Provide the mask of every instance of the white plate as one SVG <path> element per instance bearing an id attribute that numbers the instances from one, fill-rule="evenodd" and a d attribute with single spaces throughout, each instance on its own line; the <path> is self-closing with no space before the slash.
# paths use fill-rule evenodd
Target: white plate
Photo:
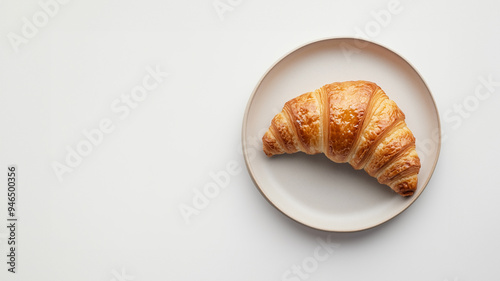
<path id="1" fill-rule="evenodd" d="M 267 200 L 279 210 L 296 221 L 313 228 L 330 231 L 347 232 L 363 230 L 376 226 L 389 220 L 408 208 L 421 194 L 431 177 L 438 159 L 441 141 L 439 114 L 432 96 L 424 81 L 414 68 L 404 59 L 392 51 L 375 43 L 352 38 L 334 38 L 313 42 L 298 48 L 282 58 L 270 68 L 257 85 L 248 103 L 244 118 L 242 135 L 243 149 L 248 170 L 256 185 Z M 398 195 L 388 187 L 379 183 L 363 171 L 354 170 L 350 165 L 333 163 L 322 154 L 313 156 L 302 153 L 275 156 L 269 159 L 262 151 L 262 136 L 269 126 L 273 116 L 281 110 L 285 102 L 299 95 L 316 89 L 326 84 L 350 80 L 366 80 L 375 82 L 393 99 L 406 115 L 406 121 L 417 140 L 417 149 L 422 163 L 417 190 L 412 197 L 404 198 Z"/>

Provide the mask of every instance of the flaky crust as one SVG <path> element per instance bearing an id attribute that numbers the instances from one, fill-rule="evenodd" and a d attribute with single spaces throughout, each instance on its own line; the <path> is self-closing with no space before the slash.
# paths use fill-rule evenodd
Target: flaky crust
<path id="1" fill-rule="evenodd" d="M 387 185 L 402 196 L 411 196 L 417 188 L 417 176 L 420 169 L 420 161 L 415 148 L 415 138 L 405 123 L 405 115 L 398 107 L 394 101 L 390 100 L 381 88 L 373 82 L 363 81 L 349 81 L 328 84 L 314 91 L 299 96 L 285 103 L 283 110 L 272 119 L 270 127 L 263 137 L 263 149 L 267 156 L 301 151 L 310 154 L 324 153 L 330 160 L 339 163 L 349 162 L 355 169 L 363 169 L 381 183 Z"/>

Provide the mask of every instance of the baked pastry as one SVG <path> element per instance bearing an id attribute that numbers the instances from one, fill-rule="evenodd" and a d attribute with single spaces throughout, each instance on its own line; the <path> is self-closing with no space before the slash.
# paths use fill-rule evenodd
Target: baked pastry
<path id="1" fill-rule="evenodd" d="M 365 81 L 349 81 L 328 84 L 312 92 L 306 93 L 286 102 L 281 112 L 274 117 L 268 130 L 262 138 L 264 151 L 267 156 L 301 151 L 310 154 L 324 153 L 330 160 L 339 163 L 349 162 L 355 169 L 363 169 L 371 176 L 377 178 L 378 182 L 386 185 L 402 196 L 411 196 L 416 190 L 419 172 L 421 165 L 416 151 L 415 138 L 405 122 L 405 115 L 376 83 Z"/>

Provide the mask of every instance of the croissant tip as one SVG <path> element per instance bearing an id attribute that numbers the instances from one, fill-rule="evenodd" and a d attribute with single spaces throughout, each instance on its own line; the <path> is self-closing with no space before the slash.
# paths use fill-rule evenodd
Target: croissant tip
<path id="1" fill-rule="evenodd" d="M 409 197 L 413 195 L 416 190 L 416 181 L 412 182 L 403 182 L 397 185 L 395 189 L 394 190 L 400 195 L 404 197 Z"/>
<path id="2" fill-rule="evenodd" d="M 264 153 L 265 153 L 267 157 L 271 157 L 275 154 L 273 154 L 270 152 L 269 152 L 265 149 L 264 149 Z"/>

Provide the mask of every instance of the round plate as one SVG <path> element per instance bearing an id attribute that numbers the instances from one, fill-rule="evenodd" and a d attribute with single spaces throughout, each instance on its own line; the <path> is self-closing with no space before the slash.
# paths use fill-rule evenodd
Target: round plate
<path id="1" fill-rule="evenodd" d="M 385 222 L 398 215 L 411 205 L 423 191 L 431 177 L 438 159 L 441 142 L 441 133 L 439 115 L 431 93 L 420 75 L 405 59 L 387 48 L 369 41 L 351 38 L 333 38 L 313 42 L 298 48 L 282 58 L 269 69 L 256 86 L 247 106 L 243 123 L 242 141 L 245 160 L 249 172 L 254 182 L 266 199 L 280 211 L 297 222 L 321 230 L 341 232 L 359 231 L 373 227 Z M 386 93 L 402 109 L 406 116 L 406 122 L 416 138 L 417 149 L 421 162 L 418 187 L 414 195 L 408 198 L 403 198 L 386 186 L 380 184 L 362 170 L 355 170 L 348 164 L 340 164 L 332 162 L 323 155 L 307 155 L 301 152 L 289 155 L 280 155 L 269 158 L 263 153 L 261 139 L 275 114 L 280 112 L 285 102 L 301 94 L 312 91 L 326 84 L 351 80 L 365 80 L 377 83 Z"/>

